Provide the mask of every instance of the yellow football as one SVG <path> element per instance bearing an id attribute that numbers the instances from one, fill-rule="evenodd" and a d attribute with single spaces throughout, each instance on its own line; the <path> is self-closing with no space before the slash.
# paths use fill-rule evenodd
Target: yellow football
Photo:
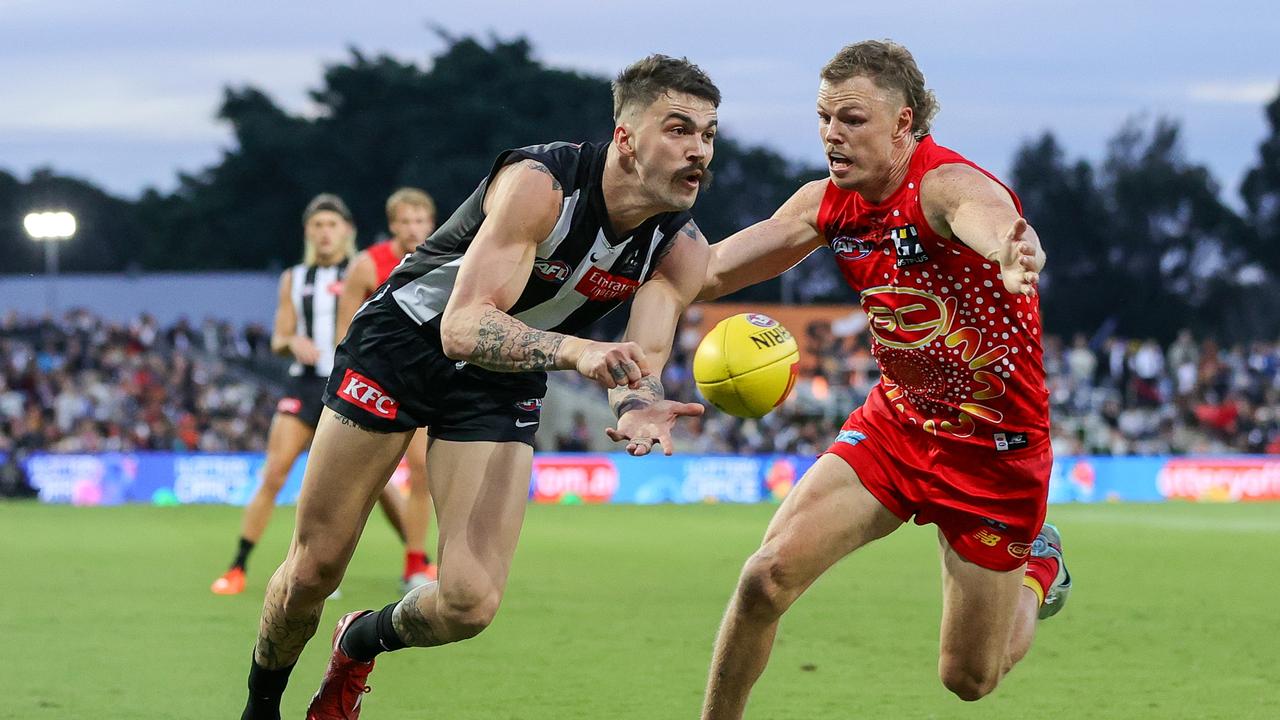
<path id="1" fill-rule="evenodd" d="M 706 400 L 725 413 L 744 418 L 757 418 L 765 415 L 784 401 L 795 383 L 799 357 L 798 346 L 793 336 L 777 321 L 763 314 L 745 313 L 732 316 L 721 321 L 704 337 L 696 351 L 693 363 L 693 374 L 697 387 Z"/>

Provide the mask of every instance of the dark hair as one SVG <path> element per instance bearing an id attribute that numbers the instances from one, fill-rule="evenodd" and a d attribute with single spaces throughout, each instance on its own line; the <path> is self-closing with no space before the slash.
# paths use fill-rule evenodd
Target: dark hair
<path id="1" fill-rule="evenodd" d="M 630 65 L 622 71 L 612 83 L 615 121 L 620 117 L 627 106 L 637 103 L 646 107 L 667 92 L 684 93 L 707 100 L 717 108 L 721 100 L 721 93 L 705 72 L 686 58 L 675 58 L 660 54 L 653 54 Z"/>
<path id="2" fill-rule="evenodd" d="M 918 138 L 929 134 L 931 121 L 940 107 L 933 92 L 925 87 L 925 80 L 912 55 L 905 47 L 890 40 L 880 41 L 865 41 L 843 47 L 822 69 L 821 78 L 828 81 L 837 82 L 860 76 L 866 76 L 883 89 L 900 91 L 906 103 L 913 111 L 912 133 Z"/>

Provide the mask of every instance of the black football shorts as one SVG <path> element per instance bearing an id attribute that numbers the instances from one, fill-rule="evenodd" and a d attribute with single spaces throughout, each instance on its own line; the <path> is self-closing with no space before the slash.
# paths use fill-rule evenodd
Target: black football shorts
<path id="1" fill-rule="evenodd" d="M 456 441 L 522 442 L 531 446 L 540 420 L 542 400 L 546 390 L 546 372 L 497 373 L 448 358 L 443 352 L 438 328 L 432 322 L 418 326 L 403 313 L 388 292 L 368 302 L 355 317 L 345 340 L 336 348 L 334 369 L 323 394 L 324 405 L 364 427 L 378 432 L 400 432 L 426 426 L 432 439 Z"/>

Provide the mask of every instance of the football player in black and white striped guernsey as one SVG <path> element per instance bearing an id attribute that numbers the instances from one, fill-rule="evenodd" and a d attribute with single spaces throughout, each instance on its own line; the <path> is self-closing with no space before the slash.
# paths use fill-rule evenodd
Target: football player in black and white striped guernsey
<path id="1" fill-rule="evenodd" d="M 720 94 L 709 78 L 687 60 L 653 55 L 626 68 L 614 82 L 614 130 L 609 142 L 534 146 L 503 152 L 470 198 L 408 259 L 358 312 L 336 358 L 300 499 L 294 544 L 268 590 L 251 670 L 245 719 L 274 718 L 291 668 L 319 622 L 325 598 L 341 579 L 372 504 L 417 427 L 429 426 L 428 464 L 439 525 L 439 579 L 380 609 L 349 613 L 338 623 L 328 669 L 308 711 L 307 718 L 356 718 L 375 654 L 408 646 L 435 646 L 471 638 L 491 623 L 503 596 L 527 501 L 536 428 L 548 370 L 573 370 L 606 388 L 619 421 L 607 433 L 635 455 L 646 455 L 657 442 L 670 455 L 670 431 L 678 417 L 701 415 L 702 406 L 665 400 L 660 380 L 680 315 L 701 289 L 710 248 L 688 212 L 709 178 Z M 577 336 L 591 323 L 634 295 L 630 321 L 621 343 L 593 342 Z"/>
<path id="2" fill-rule="evenodd" d="M 275 500 L 294 462 L 310 445 L 323 408 L 322 395 L 335 359 L 337 308 L 346 268 L 356 251 L 354 223 L 349 209 L 338 196 L 326 193 L 315 196 L 303 212 L 304 261 L 285 270 L 281 276 L 271 342 L 273 353 L 292 357 L 285 396 L 279 400 L 269 433 L 261 483 L 245 508 L 237 552 L 229 569 L 212 584 L 214 594 L 233 595 L 243 591 L 246 583 L 245 572 L 248 556 L 265 530 L 275 507 Z M 393 500 L 383 506 L 392 523 L 403 536 L 403 499 L 397 506 Z"/>

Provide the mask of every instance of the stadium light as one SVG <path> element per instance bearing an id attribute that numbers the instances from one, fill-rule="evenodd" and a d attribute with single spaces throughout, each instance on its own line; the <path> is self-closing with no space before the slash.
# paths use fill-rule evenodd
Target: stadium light
<path id="1" fill-rule="evenodd" d="M 33 212 L 26 215 L 23 221 L 24 229 L 33 240 L 43 243 L 45 254 L 46 276 L 48 281 L 47 298 L 47 311 L 52 317 L 57 311 L 56 280 L 58 272 L 58 247 L 60 243 L 73 237 L 77 229 L 76 217 L 70 212 L 64 211 L 51 211 Z"/>

